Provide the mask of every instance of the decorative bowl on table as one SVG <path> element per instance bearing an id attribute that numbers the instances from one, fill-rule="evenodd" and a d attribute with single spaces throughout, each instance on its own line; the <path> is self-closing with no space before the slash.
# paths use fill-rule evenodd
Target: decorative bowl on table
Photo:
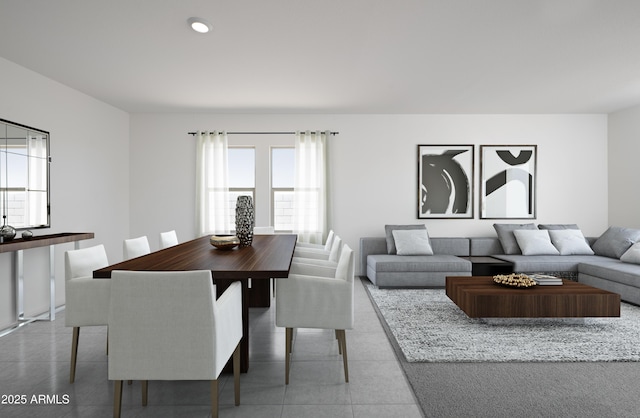
<path id="1" fill-rule="evenodd" d="M 497 275 L 493 276 L 493 280 L 496 284 L 500 285 L 514 288 L 523 289 L 531 288 L 537 285 L 536 281 L 524 274 L 513 273 L 506 275 Z"/>
<path id="2" fill-rule="evenodd" d="M 239 238 L 235 235 L 212 235 L 210 238 L 210 243 L 218 249 L 223 250 L 230 250 L 234 248 L 240 244 Z"/>

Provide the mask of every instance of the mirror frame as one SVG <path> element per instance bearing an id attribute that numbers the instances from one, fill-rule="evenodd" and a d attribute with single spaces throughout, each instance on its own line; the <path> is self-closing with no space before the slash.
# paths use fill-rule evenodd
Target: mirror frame
<path id="1" fill-rule="evenodd" d="M 51 202 L 50 198 L 51 194 L 50 167 L 51 163 L 50 144 L 50 132 L 4 119 L 0 118 L 0 127 L 4 127 L 1 125 L 9 125 L 19 129 L 24 129 L 28 132 L 32 132 L 46 136 L 46 220 L 46 224 L 36 225 L 25 225 L 19 226 L 11 225 L 10 219 L 7 220 L 7 224 L 12 226 L 17 230 L 43 229 L 51 227 Z M 6 149 L 6 145 L 5 138 L 0 138 L 0 149 Z M 5 166 L 7 160 L 3 161 L 0 161 L 0 167 L 3 171 L 9 169 Z M 3 214 L 0 212 L 0 227 L 5 221 L 1 218 Z M 7 176 L 9 179 L 11 175 L 10 171 Z M 2 184 L 0 182 L 0 189 L 2 188 Z"/>

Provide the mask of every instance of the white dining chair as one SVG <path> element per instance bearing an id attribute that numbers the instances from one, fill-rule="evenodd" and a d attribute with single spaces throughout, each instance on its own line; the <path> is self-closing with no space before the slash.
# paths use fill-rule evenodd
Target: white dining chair
<path id="1" fill-rule="evenodd" d="M 150 253 L 150 248 L 147 236 L 141 236 L 141 237 L 129 239 L 124 240 L 123 245 L 123 254 L 124 260 L 127 260 L 145 255 Z"/>
<path id="2" fill-rule="evenodd" d="M 75 377 L 78 347 L 80 331 L 80 327 L 91 326 L 106 326 L 108 322 L 108 311 L 110 296 L 111 282 L 107 279 L 93 279 L 93 271 L 109 265 L 104 245 L 96 245 L 88 248 L 66 251 L 65 256 L 65 326 L 73 328 L 70 371 L 70 383 L 74 383 Z"/>
<path id="3" fill-rule="evenodd" d="M 177 235 L 175 230 L 170 230 L 172 231 L 162 232 L 160 234 L 160 249 L 162 249 L 177 245 L 179 243 L 178 240 Z"/>
<path id="4" fill-rule="evenodd" d="M 276 326 L 285 328 L 285 383 L 289 384 L 289 379 L 292 350 L 293 330 L 297 328 L 307 328 L 334 329 L 338 343 L 338 352 L 342 355 L 345 377 L 345 381 L 349 382 L 346 336 L 345 329 L 353 329 L 354 315 L 354 264 L 353 251 L 346 243 L 342 248 L 338 263 L 335 268 L 316 266 L 317 275 L 310 275 L 290 274 L 288 278 L 276 281 Z"/>
<path id="5" fill-rule="evenodd" d="M 317 244 L 297 241 L 296 246 L 298 248 L 314 249 L 319 250 L 329 251 L 331 247 L 333 239 L 335 234 L 333 230 L 330 230 L 328 233 L 327 238 L 324 244 Z"/>
<path id="6" fill-rule="evenodd" d="M 114 381 L 114 418 L 121 415 L 122 380 L 142 380 L 142 405 L 147 406 L 148 380 L 210 380 L 211 417 L 218 417 L 218 378 L 228 360 L 233 357 L 235 405 L 240 405 L 240 341 L 242 337 L 242 299 L 240 282 L 233 282 L 217 300 L 210 271 L 179 271 L 173 272 L 113 271 L 109 317 L 109 344 L 108 379 Z"/>
<path id="7" fill-rule="evenodd" d="M 336 235 L 332 240 L 332 244 L 329 251 L 313 249 L 304 248 L 300 248 L 296 247 L 294 251 L 294 262 L 301 258 L 306 259 L 313 259 L 326 260 L 337 261 L 341 251 L 342 247 L 342 239 Z"/>
<path id="8" fill-rule="evenodd" d="M 275 230 L 273 226 L 264 226 L 260 227 L 256 226 L 254 229 L 253 234 L 256 235 L 271 235 L 275 233 Z"/>

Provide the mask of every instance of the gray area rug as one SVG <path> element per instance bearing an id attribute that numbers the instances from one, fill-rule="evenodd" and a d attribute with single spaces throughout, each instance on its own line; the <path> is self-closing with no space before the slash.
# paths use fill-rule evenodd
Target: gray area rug
<path id="1" fill-rule="evenodd" d="M 623 362 L 640 361 L 640 307 L 622 303 L 620 318 L 586 318 L 583 323 L 571 323 L 554 320 L 541 319 L 502 321 L 498 324 L 488 323 L 481 319 L 469 319 L 446 295 L 444 289 L 380 289 L 369 284 L 367 289 L 394 337 L 407 362 Z"/>

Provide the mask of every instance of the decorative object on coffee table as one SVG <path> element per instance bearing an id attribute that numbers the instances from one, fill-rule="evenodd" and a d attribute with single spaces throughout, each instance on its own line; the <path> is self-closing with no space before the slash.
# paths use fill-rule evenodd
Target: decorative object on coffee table
<path id="1" fill-rule="evenodd" d="M 497 284 L 510 287 L 523 289 L 530 288 L 537 285 L 536 281 L 524 274 L 520 274 L 513 273 L 506 275 L 497 275 L 493 276 L 493 281 Z"/>
<path id="2" fill-rule="evenodd" d="M 230 250 L 234 248 L 240 244 L 240 241 L 238 237 L 234 235 L 214 235 L 210 237 L 210 241 L 211 245 L 212 245 L 218 249 L 223 250 Z"/>
<path id="3" fill-rule="evenodd" d="M 253 202 L 251 196 L 241 195 L 243 196 L 238 196 L 236 206 L 236 234 L 240 241 L 240 246 L 244 247 L 251 246 L 253 239 L 253 231 L 255 222 L 255 218 Z"/>

